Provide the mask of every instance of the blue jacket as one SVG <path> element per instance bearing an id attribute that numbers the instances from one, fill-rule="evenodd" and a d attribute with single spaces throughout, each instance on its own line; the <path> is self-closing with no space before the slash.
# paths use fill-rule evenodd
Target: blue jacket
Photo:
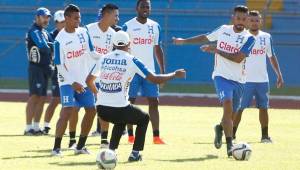
<path id="1" fill-rule="evenodd" d="M 26 36 L 26 43 L 28 59 L 30 64 L 34 64 L 42 67 L 51 65 L 52 59 L 53 40 L 49 33 L 44 29 L 39 26 L 35 23 L 34 23 L 27 33 Z"/>

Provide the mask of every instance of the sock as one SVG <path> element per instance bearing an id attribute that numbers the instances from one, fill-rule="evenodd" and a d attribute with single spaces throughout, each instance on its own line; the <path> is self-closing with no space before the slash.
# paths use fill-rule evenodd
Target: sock
<path id="1" fill-rule="evenodd" d="M 27 132 L 32 129 L 32 124 L 28 124 L 30 125 L 26 125 L 25 131 Z"/>
<path id="2" fill-rule="evenodd" d="M 96 131 L 100 133 L 101 133 L 101 127 L 99 122 L 99 118 L 97 118 L 97 126 Z"/>
<path id="3" fill-rule="evenodd" d="M 221 129 L 223 132 L 223 127 L 221 123 L 220 124 Z"/>
<path id="4" fill-rule="evenodd" d="M 105 131 L 101 132 L 101 144 L 103 140 L 106 140 L 107 142 L 108 131 Z"/>
<path id="5" fill-rule="evenodd" d="M 133 136 L 133 129 L 129 129 L 127 130 L 128 132 L 128 136 Z"/>
<path id="6" fill-rule="evenodd" d="M 269 137 L 268 134 L 268 126 L 261 128 L 262 136 L 263 137 Z"/>
<path id="7" fill-rule="evenodd" d="M 54 146 L 53 150 L 60 149 L 61 148 L 61 144 L 62 138 L 60 138 L 56 137 L 55 140 Z"/>
<path id="8" fill-rule="evenodd" d="M 153 133 L 153 137 L 159 137 L 159 130 L 154 130 Z"/>
<path id="9" fill-rule="evenodd" d="M 40 130 L 39 123 L 40 122 L 33 122 L 33 128 L 35 131 L 39 131 Z"/>
<path id="10" fill-rule="evenodd" d="M 72 132 L 69 132 L 70 140 L 71 141 L 76 141 L 76 131 Z"/>
<path id="11" fill-rule="evenodd" d="M 233 137 L 235 140 L 236 136 L 237 127 L 233 127 Z"/>
<path id="12" fill-rule="evenodd" d="M 49 122 L 44 122 L 44 127 L 50 127 L 49 124 Z"/>
<path id="13" fill-rule="evenodd" d="M 232 146 L 232 137 L 226 137 L 227 150 L 228 148 L 229 150 Z"/>
<path id="14" fill-rule="evenodd" d="M 87 136 L 80 136 L 77 146 L 77 149 L 80 150 L 85 146 L 85 143 L 87 139 Z"/>
<path id="15" fill-rule="evenodd" d="M 139 155 L 139 151 L 132 150 L 132 154 L 136 157 Z"/>

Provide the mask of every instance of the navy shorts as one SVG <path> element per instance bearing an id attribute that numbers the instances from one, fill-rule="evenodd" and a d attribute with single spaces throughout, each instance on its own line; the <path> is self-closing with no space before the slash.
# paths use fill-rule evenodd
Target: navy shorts
<path id="1" fill-rule="evenodd" d="M 47 93 L 48 81 L 50 77 L 50 74 L 47 72 L 45 68 L 31 64 L 29 64 L 28 71 L 29 92 L 29 95 L 46 96 L 47 96 Z"/>
<path id="2" fill-rule="evenodd" d="M 244 93 L 242 98 L 241 107 L 242 110 L 251 106 L 253 99 L 254 97 L 255 99 L 257 109 L 258 108 L 265 109 L 269 108 L 269 83 L 267 82 L 258 83 L 250 82 L 249 82 L 244 85 Z"/>
<path id="3" fill-rule="evenodd" d="M 129 92 L 129 97 L 134 98 L 136 98 L 138 96 L 138 92 L 141 92 L 141 96 L 146 97 L 153 97 L 157 98 L 159 95 L 159 86 L 156 84 L 152 83 L 140 76 L 141 75 L 136 74 L 133 79 L 130 85 Z"/>
<path id="4" fill-rule="evenodd" d="M 226 79 L 220 76 L 216 76 L 215 78 L 214 76 L 214 82 L 216 90 L 216 92 L 221 103 L 222 102 L 225 100 L 232 100 L 233 106 L 233 112 L 235 112 L 236 113 L 239 109 L 241 105 L 241 97 L 242 99 L 244 85 L 238 82 Z"/>
<path id="5" fill-rule="evenodd" d="M 81 107 L 90 108 L 95 107 L 95 98 L 92 92 L 89 88 L 85 88 L 85 92 L 81 93 L 77 93 L 73 88 L 71 85 L 64 85 L 60 86 L 60 96 L 62 107 Z"/>
<path id="6" fill-rule="evenodd" d="M 60 93 L 58 81 L 57 74 L 58 74 L 57 69 L 55 69 L 53 74 L 51 78 L 51 86 L 52 96 L 55 97 L 60 97 Z"/>

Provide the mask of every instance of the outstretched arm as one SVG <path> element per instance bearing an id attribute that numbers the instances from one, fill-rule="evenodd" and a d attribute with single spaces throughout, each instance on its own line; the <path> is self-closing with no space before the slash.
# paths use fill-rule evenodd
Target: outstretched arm
<path id="1" fill-rule="evenodd" d="M 173 38 L 173 43 L 176 45 L 193 44 L 196 44 L 205 43 L 209 41 L 205 34 L 201 35 L 200 35 L 192 37 L 186 39 L 173 37 L 172 40 Z"/>

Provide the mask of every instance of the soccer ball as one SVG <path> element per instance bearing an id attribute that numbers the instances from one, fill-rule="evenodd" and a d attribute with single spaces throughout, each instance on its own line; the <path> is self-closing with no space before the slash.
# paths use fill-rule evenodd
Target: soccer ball
<path id="1" fill-rule="evenodd" d="M 117 161 L 117 156 L 115 152 L 109 149 L 103 149 L 105 150 L 101 150 L 98 154 L 96 159 L 96 163 L 97 163 L 99 169 L 114 169 L 116 167 Z"/>
<path id="2" fill-rule="evenodd" d="M 237 160 L 249 160 L 252 151 L 250 145 L 246 143 L 241 143 L 233 145 L 232 149 L 232 153 L 233 157 Z"/>

